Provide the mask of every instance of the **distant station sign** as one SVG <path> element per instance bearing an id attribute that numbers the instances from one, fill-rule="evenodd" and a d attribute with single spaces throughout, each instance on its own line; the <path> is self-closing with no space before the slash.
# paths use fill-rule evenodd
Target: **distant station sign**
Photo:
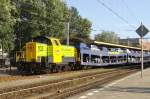
<path id="1" fill-rule="evenodd" d="M 144 37 L 149 31 L 142 23 L 137 30 L 136 31 L 136 32 L 140 37 Z"/>

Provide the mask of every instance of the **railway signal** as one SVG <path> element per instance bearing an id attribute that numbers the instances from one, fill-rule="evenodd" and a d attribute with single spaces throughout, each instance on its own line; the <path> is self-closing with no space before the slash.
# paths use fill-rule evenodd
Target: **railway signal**
<path id="1" fill-rule="evenodd" d="M 141 25 L 139 27 L 136 31 L 136 33 L 140 36 L 141 42 L 141 78 L 143 78 L 143 38 L 149 31 L 141 22 Z"/>

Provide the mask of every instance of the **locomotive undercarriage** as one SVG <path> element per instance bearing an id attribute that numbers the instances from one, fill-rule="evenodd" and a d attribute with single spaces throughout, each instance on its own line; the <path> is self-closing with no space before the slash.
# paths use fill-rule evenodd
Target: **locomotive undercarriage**
<path id="1" fill-rule="evenodd" d="M 80 66 L 76 64 L 72 63 L 64 64 L 66 63 L 62 64 L 59 64 L 45 63 L 27 62 L 29 63 L 25 62 L 18 62 L 16 66 L 17 66 L 17 70 L 21 73 L 29 73 L 34 74 L 45 73 L 49 72 L 50 73 L 62 72 L 64 71 L 77 70 L 81 69 L 81 66 Z"/>

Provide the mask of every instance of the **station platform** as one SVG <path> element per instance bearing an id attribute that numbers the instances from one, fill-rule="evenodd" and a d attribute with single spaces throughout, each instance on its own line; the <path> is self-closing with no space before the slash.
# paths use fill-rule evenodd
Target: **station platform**
<path id="1" fill-rule="evenodd" d="M 87 91 L 73 96 L 68 98 L 69 99 L 150 99 L 150 68 L 146 69 L 145 69 L 143 73 L 143 78 L 141 78 L 141 72 L 138 72 L 129 76 L 113 82 L 103 87 L 100 86 L 98 87 Z"/>

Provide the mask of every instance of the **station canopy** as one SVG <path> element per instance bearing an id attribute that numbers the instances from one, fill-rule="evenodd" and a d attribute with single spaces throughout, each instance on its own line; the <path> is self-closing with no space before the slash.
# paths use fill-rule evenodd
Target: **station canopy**
<path id="1" fill-rule="evenodd" d="M 140 50 L 142 49 L 138 47 L 134 47 L 122 45 L 109 43 L 102 42 L 98 41 L 94 41 L 94 44 L 98 46 L 100 46 L 100 45 L 104 47 L 113 48 L 120 48 L 129 49 L 136 50 Z M 150 50 L 144 49 L 144 51 L 148 51 Z"/>

